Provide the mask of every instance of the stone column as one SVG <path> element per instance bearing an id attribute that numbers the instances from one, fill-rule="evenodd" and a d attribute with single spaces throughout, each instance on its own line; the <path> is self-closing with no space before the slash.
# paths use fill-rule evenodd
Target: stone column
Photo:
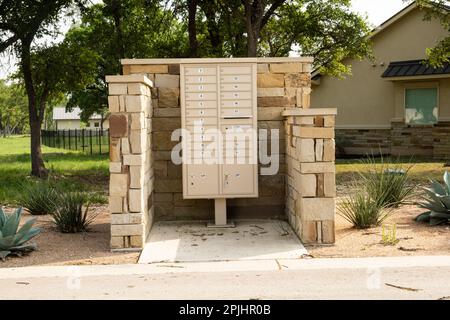
<path id="1" fill-rule="evenodd" d="M 111 214 L 111 246 L 113 250 L 140 250 L 143 246 L 152 224 L 153 218 L 153 170 L 151 150 L 152 116 L 151 89 L 154 85 L 147 77 L 139 75 L 128 75 L 126 76 L 107 76 L 106 80 L 109 85 L 109 94 L 108 101 L 110 114 L 109 118 L 110 128 L 110 170 L 109 207 Z"/>
<path id="2" fill-rule="evenodd" d="M 336 109 L 290 109 L 282 113 L 285 118 L 287 170 L 286 209 L 288 218 L 293 228 L 302 241 L 307 244 L 331 244 L 335 242 L 335 232 L 334 228 L 336 191 L 335 184 L 335 151 L 334 130 Z"/>

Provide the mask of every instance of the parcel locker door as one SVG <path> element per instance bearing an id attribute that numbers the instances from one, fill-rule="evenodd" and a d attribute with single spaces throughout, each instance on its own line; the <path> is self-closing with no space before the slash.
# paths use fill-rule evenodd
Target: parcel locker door
<path id="1" fill-rule="evenodd" d="M 222 172 L 223 172 L 223 186 L 222 190 L 224 195 L 242 195 L 249 194 L 249 195 L 254 193 L 254 165 L 248 164 L 224 164 Z"/>
<path id="2" fill-rule="evenodd" d="M 205 196 L 206 198 L 211 197 L 218 196 L 219 192 L 219 166 L 216 164 L 191 164 L 187 166 L 187 196 Z"/>

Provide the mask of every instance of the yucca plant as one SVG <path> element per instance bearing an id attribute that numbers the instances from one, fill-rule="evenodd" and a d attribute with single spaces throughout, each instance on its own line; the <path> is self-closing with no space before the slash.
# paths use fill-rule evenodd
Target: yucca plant
<path id="1" fill-rule="evenodd" d="M 422 197 L 423 201 L 420 202 L 420 207 L 430 210 L 418 216 L 414 219 L 419 222 L 427 222 L 434 226 L 445 224 L 450 222 L 450 173 L 445 171 L 444 178 L 444 185 L 441 185 L 437 180 L 431 180 L 431 186 L 428 188 L 423 188 L 425 192 L 425 196 Z"/>
<path id="2" fill-rule="evenodd" d="M 22 212 L 22 208 L 16 209 L 14 213 L 7 215 L 0 207 L 0 259 L 4 260 L 9 255 L 16 255 L 20 256 L 36 249 L 36 245 L 32 243 L 26 244 L 27 242 L 40 233 L 41 229 L 37 228 L 33 228 L 36 218 L 28 220 L 19 230 L 19 228 Z"/>
<path id="3" fill-rule="evenodd" d="M 76 233 L 88 231 L 88 227 L 96 217 L 98 215 L 89 215 L 89 198 L 86 194 L 77 192 L 72 192 L 63 194 L 58 197 L 58 203 L 53 214 L 52 215 L 55 223 L 58 230 L 64 233 Z"/>
<path id="4" fill-rule="evenodd" d="M 410 182 L 409 175 L 412 165 L 403 165 L 398 159 L 387 163 L 382 155 L 378 163 L 373 155 L 361 161 L 366 166 L 366 170 L 358 172 L 362 185 L 370 197 L 374 200 L 378 202 L 381 207 L 397 207 L 410 199 L 413 194 L 416 186 Z"/>
<path id="5" fill-rule="evenodd" d="M 389 216 L 392 211 L 390 209 L 380 205 L 380 203 L 373 199 L 363 190 L 359 190 L 345 198 L 338 204 L 337 209 L 338 214 L 353 225 L 355 227 L 359 229 L 366 229 L 371 227 L 378 226 Z"/>
<path id="6" fill-rule="evenodd" d="M 57 192 L 51 185 L 48 181 L 39 181 L 28 184 L 23 184 L 22 191 L 20 195 L 18 200 L 20 205 L 27 209 L 33 215 L 43 215 L 52 213 L 54 211 L 57 200 Z"/>

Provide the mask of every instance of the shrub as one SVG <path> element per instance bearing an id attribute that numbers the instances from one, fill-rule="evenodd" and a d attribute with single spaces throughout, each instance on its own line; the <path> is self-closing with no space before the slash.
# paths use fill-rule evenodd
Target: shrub
<path id="1" fill-rule="evenodd" d="M 9 255 L 15 255 L 20 256 L 36 249 L 36 245 L 32 243 L 30 244 L 25 244 L 30 240 L 38 234 L 42 231 L 38 228 L 33 228 L 36 218 L 28 220 L 19 230 L 19 228 L 22 212 L 22 208 L 18 208 L 15 212 L 7 216 L 1 207 L 0 209 L 0 257 L 3 261 Z"/>
<path id="2" fill-rule="evenodd" d="M 52 216 L 58 230 L 64 233 L 75 233 L 88 231 L 88 227 L 96 217 L 98 215 L 89 215 L 89 198 L 85 193 L 73 192 L 71 193 L 66 193 L 59 196 L 58 203 Z"/>
<path id="3" fill-rule="evenodd" d="M 414 193 L 415 186 L 410 183 L 409 174 L 412 167 L 411 165 L 407 166 L 404 165 L 397 160 L 389 163 L 385 162 L 383 157 L 381 156 L 379 164 L 373 156 L 369 156 L 364 160 L 362 160 L 367 170 L 358 172 L 363 187 L 371 198 L 375 201 L 379 203 L 380 207 L 397 207 L 401 204 L 405 203 Z"/>
<path id="4" fill-rule="evenodd" d="M 445 172 L 444 176 L 444 180 L 445 184 L 443 186 L 438 182 L 434 180 L 431 180 L 431 186 L 428 188 L 423 188 L 426 194 L 422 197 L 423 201 L 419 205 L 423 208 L 430 210 L 418 216 L 415 220 L 419 222 L 427 222 L 431 224 L 429 225 L 435 226 L 443 224 L 450 222 L 450 172 Z"/>
<path id="5" fill-rule="evenodd" d="M 379 225 L 391 214 L 391 209 L 383 207 L 380 203 L 371 198 L 365 191 L 360 189 L 344 199 L 338 204 L 338 214 L 351 223 L 355 227 L 359 229 L 364 229 Z"/>
<path id="6" fill-rule="evenodd" d="M 32 215 L 43 215 L 52 213 L 54 211 L 58 196 L 57 197 L 57 192 L 51 185 L 48 181 L 40 181 L 29 184 L 23 184 L 22 191 L 19 197 L 19 204 L 24 207 L 27 208 Z"/>

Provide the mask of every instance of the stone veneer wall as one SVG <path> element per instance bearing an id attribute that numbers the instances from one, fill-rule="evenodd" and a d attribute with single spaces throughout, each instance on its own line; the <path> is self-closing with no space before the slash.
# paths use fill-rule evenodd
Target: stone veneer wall
<path id="1" fill-rule="evenodd" d="M 287 140 L 286 145 L 287 178 L 286 189 L 286 213 L 291 225 L 305 244 L 331 244 L 335 242 L 335 199 L 336 195 L 335 176 L 335 153 L 334 128 L 336 109 L 313 109 L 305 110 L 297 109 L 284 112 L 286 119 L 285 123 Z"/>
<path id="2" fill-rule="evenodd" d="M 141 249 L 145 241 L 153 221 L 153 170 L 151 146 L 152 118 L 152 107 L 150 93 L 153 83 L 144 76 L 109 76 L 105 79 L 109 84 L 109 95 L 108 99 L 110 116 L 110 173 L 109 206 L 111 214 L 111 249 L 124 249 L 128 250 L 132 248 Z"/>
<path id="3" fill-rule="evenodd" d="M 378 154 L 380 151 L 384 154 L 390 154 L 391 144 L 391 129 L 336 129 L 336 149 L 338 156 L 353 155 Z"/>
<path id="4" fill-rule="evenodd" d="M 403 122 L 392 122 L 391 137 L 391 154 L 398 156 L 406 155 L 427 156 L 433 156 L 433 133 L 434 129 L 432 125 L 428 126 L 408 126 Z"/>
<path id="5" fill-rule="evenodd" d="M 450 121 L 446 122 L 440 122 L 434 126 L 433 131 L 433 157 L 436 159 L 443 159 L 447 160 L 450 159 Z"/>
<path id="6" fill-rule="evenodd" d="M 180 92 L 180 64 L 123 64 L 123 74 L 133 74 L 144 75 L 154 82 L 154 87 L 151 91 L 153 110 L 153 146 L 155 182 L 154 196 L 155 220 L 183 220 L 212 219 L 214 212 L 214 200 L 185 200 L 182 196 L 182 167 L 174 165 L 171 160 L 171 151 L 176 142 L 171 141 L 171 135 L 172 131 L 181 127 Z M 259 198 L 253 199 L 231 199 L 227 200 L 229 217 L 234 218 L 268 218 L 285 217 L 285 137 L 282 112 L 285 108 L 309 108 L 310 104 L 311 82 L 311 59 L 303 59 L 304 62 L 272 63 L 258 63 L 258 127 L 268 129 L 280 129 L 280 170 L 278 174 L 273 176 L 259 176 Z"/>

